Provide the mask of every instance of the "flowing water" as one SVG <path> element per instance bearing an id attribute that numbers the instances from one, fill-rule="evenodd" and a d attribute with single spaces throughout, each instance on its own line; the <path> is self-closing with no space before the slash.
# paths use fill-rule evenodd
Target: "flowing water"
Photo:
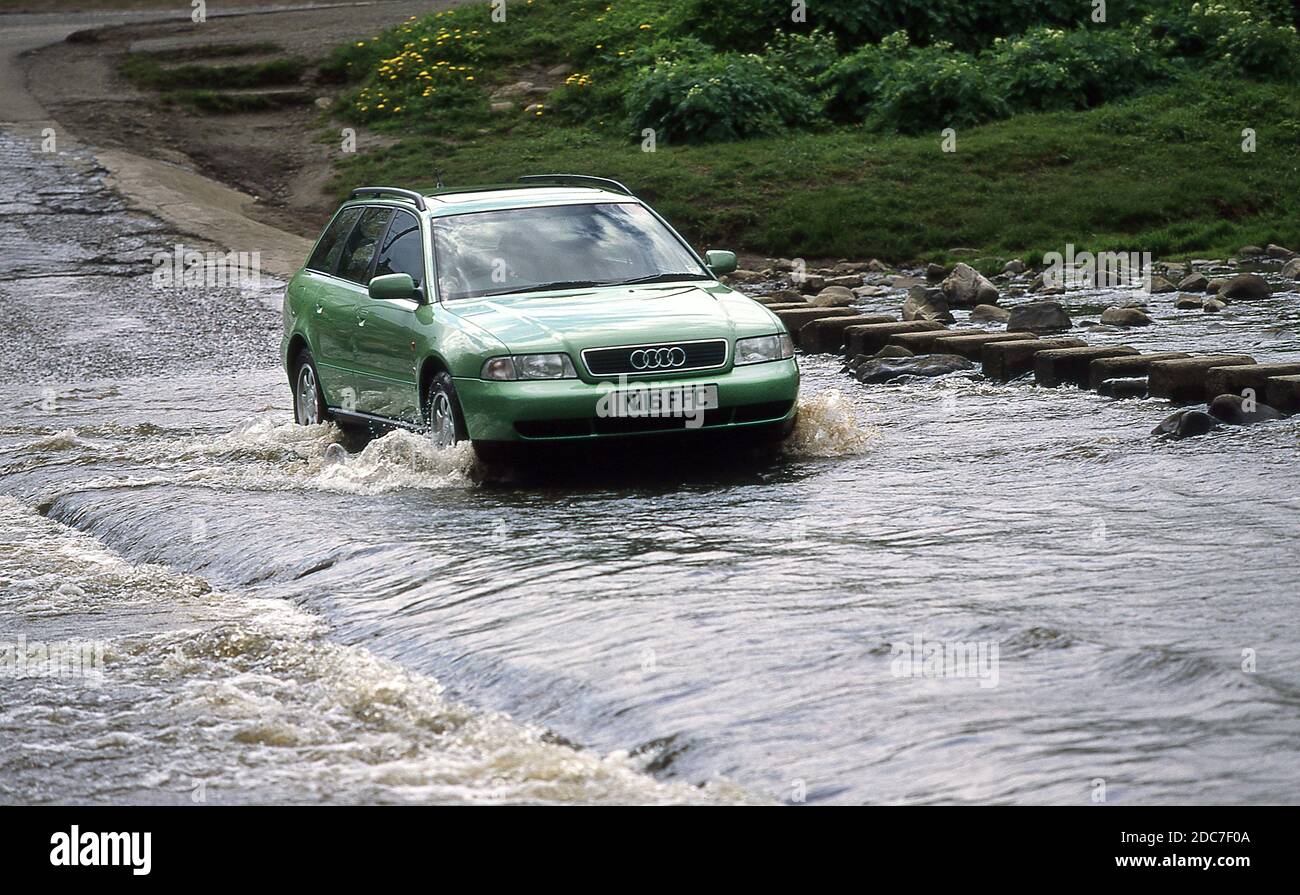
<path id="1" fill-rule="evenodd" d="M 96 643 L 103 661 L 81 677 L 0 676 L 0 801 L 425 802 L 968 802 L 1129 803 L 1295 801 L 1300 790 L 1299 417 L 1172 443 L 1150 437 L 1167 405 L 960 376 L 891 386 L 858 386 L 829 357 L 804 357 L 800 426 L 777 459 L 652 455 L 611 471 L 560 470 L 512 486 L 480 482 L 467 451 L 438 454 L 412 433 L 353 443 L 332 426 L 294 427 L 287 384 L 277 367 L 278 290 L 151 290 L 148 257 L 177 240 L 158 223 L 124 209 L 89 162 L 73 153 L 49 158 L 5 138 L 0 243 L 6 347 L 0 363 L 9 412 L 0 425 L 0 643 Z M 1138 332 L 1087 331 L 1089 341 L 1164 350 L 1243 351 L 1263 360 L 1300 356 L 1300 294 L 1280 294 L 1212 318 L 1153 300 L 1157 325 Z M 974 647 L 982 676 L 908 674 L 895 646 Z M 1104 294 L 1079 291 L 1064 300 L 1081 315 L 1109 302 Z"/>

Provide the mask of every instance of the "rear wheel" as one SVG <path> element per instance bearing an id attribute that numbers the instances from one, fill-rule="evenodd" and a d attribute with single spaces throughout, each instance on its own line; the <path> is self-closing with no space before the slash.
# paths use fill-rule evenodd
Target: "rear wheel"
<path id="1" fill-rule="evenodd" d="M 301 425 L 313 425 L 326 421 L 329 417 L 320 383 L 319 377 L 309 352 L 304 349 L 297 356 L 294 369 L 293 384 L 295 422 Z"/>
<path id="2" fill-rule="evenodd" d="M 459 402 L 452 377 L 447 372 L 438 372 L 429 383 L 425 404 L 425 417 L 428 437 L 438 449 L 445 449 L 468 439 Z"/>

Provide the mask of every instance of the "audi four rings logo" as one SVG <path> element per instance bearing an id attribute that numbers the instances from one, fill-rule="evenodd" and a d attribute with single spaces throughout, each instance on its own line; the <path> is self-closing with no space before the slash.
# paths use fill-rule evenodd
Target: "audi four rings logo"
<path id="1" fill-rule="evenodd" d="M 631 366 L 636 370 L 668 369 L 685 365 L 686 357 L 684 350 L 679 347 L 661 347 L 648 349 L 639 349 L 632 352 L 629 359 Z"/>

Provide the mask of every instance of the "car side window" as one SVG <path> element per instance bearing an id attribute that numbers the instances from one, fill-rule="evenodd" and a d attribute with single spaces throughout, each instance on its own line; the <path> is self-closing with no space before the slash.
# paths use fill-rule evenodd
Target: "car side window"
<path id="1" fill-rule="evenodd" d="M 320 239 L 308 262 L 307 267 L 312 270 L 332 274 L 346 237 L 360 216 L 363 209 L 357 205 L 343 210 L 337 214 Z"/>
<path id="2" fill-rule="evenodd" d="M 338 276 L 365 286 L 369 279 L 369 272 L 377 250 L 379 241 L 383 235 L 393 214 L 393 208 L 366 208 L 355 228 L 350 234 L 344 247 L 339 267 Z"/>
<path id="3" fill-rule="evenodd" d="M 424 251 L 419 222 L 414 216 L 404 212 L 397 212 L 383 241 L 374 273 L 378 276 L 396 273 L 409 274 L 417 288 L 422 286 L 425 270 Z"/>

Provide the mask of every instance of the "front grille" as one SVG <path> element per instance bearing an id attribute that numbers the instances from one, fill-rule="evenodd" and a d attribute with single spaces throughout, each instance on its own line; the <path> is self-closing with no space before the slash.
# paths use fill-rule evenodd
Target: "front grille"
<path id="1" fill-rule="evenodd" d="M 721 367 L 727 359 L 727 340 L 720 339 L 707 341 L 675 342 L 607 348 L 586 349 L 581 354 L 589 372 L 595 376 L 654 374 L 664 374 Z"/>

